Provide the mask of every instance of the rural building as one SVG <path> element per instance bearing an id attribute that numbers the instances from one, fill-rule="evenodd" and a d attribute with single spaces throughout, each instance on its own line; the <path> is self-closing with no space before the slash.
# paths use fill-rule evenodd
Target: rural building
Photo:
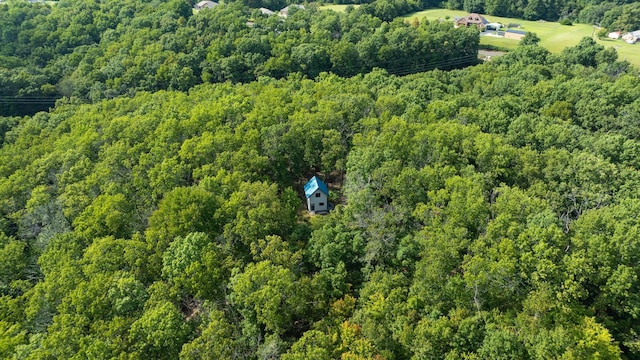
<path id="1" fill-rule="evenodd" d="M 275 12 L 269 9 L 262 7 L 258 10 L 264 15 L 265 15 L 269 16 L 274 14 Z"/>
<path id="2" fill-rule="evenodd" d="M 327 213 L 329 209 L 328 197 L 329 193 L 327 185 L 321 180 L 317 176 L 313 176 L 304 186 L 305 195 L 307 200 L 307 207 L 309 212 L 313 214 L 317 213 L 322 214 Z"/>
<path id="3" fill-rule="evenodd" d="M 488 23 L 486 26 L 486 30 L 489 31 L 496 31 L 501 29 L 502 28 L 502 24 L 500 23 Z"/>
<path id="4" fill-rule="evenodd" d="M 608 38 L 615 39 L 619 39 L 621 36 L 622 35 L 621 32 L 617 31 L 618 32 L 612 32 L 608 33 Z"/>
<path id="5" fill-rule="evenodd" d="M 638 30 L 636 31 L 627 33 L 622 36 L 622 39 L 626 41 L 627 43 L 632 44 L 633 44 L 640 41 L 640 30 Z"/>
<path id="6" fill-rule="evenodd" d="M 489 23 L 484 17 L 476 13 L 472 13 L 456 21 L 456 26 L 460 27 L 463 26 L 475 26 L 479 28 L 477 29 L 484 29 L 486 25 L 490 24 Z"/>
<path id="7" fill-rule="evenodd" d="M 506 30 L 504 34 L 504 38 L 512 39 L 516 40 L 520 40 L 525 37 L 526 33 L 525 31 L 508 29 L 509 30 Z"/>
<path id="8" fill-rule="evenodd" d="M 279 15 L 286 18 L 288 16 L 289 12 L 292 8 L 296 8 L 302 10 L 306 9 L 305 8 L 303 5 L 295 4 L 294 4 L 286 7 L 281 10 L 280 9 Z"/>
<path id="9" fill-rule="evenodd" d="M 205 9 L 206 8 L 210 9 L 215 7 L 219 5 L 217 2 L 207 0 L 203 0 L 194 5 L 194 9 L 197 10 Z"/>

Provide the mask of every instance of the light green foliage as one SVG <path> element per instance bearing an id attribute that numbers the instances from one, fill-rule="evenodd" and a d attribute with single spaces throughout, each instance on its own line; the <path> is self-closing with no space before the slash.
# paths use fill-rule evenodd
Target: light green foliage
<path id="1" fill-rule="evenodd" d="M 627 201 L 618 205 L 591 211 L 587 213 L 576 222 L 575 235 L 572 240 L 570 252 L 565 258 L 567 277 L 563 285 L 563 295 L 568 302 L 580 299 L 592 305 L 596 313 L 609 312 L 622 315 L 620 319 L 608 325 L 611 332 L 615 334 L 619 331 L 629 333 L 629 327 L 636 329 L 632 324 L 637 315 L 639 302 L 634 289 L 638 286 L 638 275 L 633 265 L 637 243 L 634 236 L 637 226 L 633 218 L 626 215 L 634 212 L 638 205 L 636 201 Z M 610 319 L 607 315 L 604 319 L 606 325 Z M 628 340 L 623 337 L 619 340 Z"/>
<path id="2" fill-rule="evenodd" d="M 207 235 L 203 233 L 191 233 L 184 237 L 185 238 L 178 237 L 173 241 L 163 256 L 163 273 L 165 277 L 172 278 L 184 274 L 188 267 L 199 260 L 201 252 L 209 242 Z"/>
<path id="3" fill-rule="evenodd" d="M 201 335 L 189 343 L 184 345 L 180 353 L 180 359 L 200 359 L 204 360 L 209 359 L 215 359 L 232 358 L 238 355 L 240 350 L 239 345 L 234 339 L 235 335 L 233 326 L 227 322 L 222 312 L 217 310 L 211 310 L 208 316 L 208 322 L 202 331 Z"/>
<path id="4" fill-rule="evenodd" d="M 162 255 L 174 239 L 179 236 L 185 236 L 192 232 L 203 232 L 213 234 L 220 231 L 218 223 L 214 216 L 218 206 L 218 199 L 211 193 L 198 187 L 184 188 L 177 187 L 167 194 L 160 203 L 158 208 L 149 219 L 149 227 L 146 232 L 146 239 L 152 254 L 150 260 L 152 267 L 161 267 Z"/>
<path id="5" fill-rule="evenodd" d="M 573 351 L 569 350 L 567 358 L 587 358 L 589 357 L 605 359 L 620 359 L 620 349 L 613 344 L 613 339 L 607 330 L 600 324 L 599 324 L 592 318 L 588 317 L 584 319 L 582 328 L 577 338 L 577 343 Z"/>
<path id="6" fill-rule="evenodd" d="M 177 237 L 163 254 L 163 266 L 162 271 L 163 277 L 188 294 L 205 299 L 221 299 L 227 280 L 230 275 L 230 269 L 233 264 L 232 259 L 228 257 L 228 253 L 218 244 L 210 240 L 205 233 L 191 233 L 183 237 Z"/>
<path id="7" fill-rule="evenodd" d="M 9 358 L 13 354 L 14 350 L 17 346 L 26 342 L 26 332 L 20 328 L 19 324 L 14 324 L 4 321 L 0 321 L 0 355 L 4 358 Z"/>
<path id="8" fill-rule="evenodd" d="M 414 72 L 420 68 L 420 55 L 433 62 L 455 57 L 459 46 L 473 50 L 474 29 L 451 30 L 449 24 L 384 22 L 365 12 L 399 10 L 409 1 L 388 8 L 379 0 L 357 13 L 298 11 L 285 21 L 253 13 L 255 27 L 247 26 L 245 9 L 236 3 L 191 15 L 184 3 L 80 3 L 64 0 L 55 9 L 77 6 L 85 10 L 67 18 L 51 40 L 65 39 L 61 55 L 41 53 L 38 60 L 56 67 L 63 91 L 93 98 L 95 105 L 65 99 L 53 111 L 10 121 L 0 146 L 0 352 L 2 357 L 42 359 L 127 358 L 336 359 L 637 358 L 640 313 L 637 233 L 640 84 L 637 72 L 589 40 L 559 56 L 535 45 L 525 45 L 486 64 L 453 71 L 440 70 L 400 77 L 396 65 Z M 334 209 L 326 216 L 306 214 L 302 186 L 314 174 L 329 183 Z M 320 62 L 339 60 L 348 68 L 354 55 L 360 71 L 382 64 L 386 69 L 344 79 L 332 73 L 286 75 L 294 68 L 315 73 Z M 99 36 L 100 42 L 77 50 L 65 28 Z M 23 18 L 42 42 L 36 13 Z M 247 81 L 191 86 L 199 81 Z M 19 52 L 31 49 L 22 38 Z M 185 87 L 190 92 L 158 90 Z"/>
<path id="9" fill-rule="evenodd" d="M 251 251 L 254 261 L 258 262 L 267 260 L 272 262 L 273 264 L 282 266 L 291 269 L 293 269 L 301 265 L 302 261 L 302 251 L 300 250 L 293 252 L 293 249 L 289 249 L 289 244 L 283 241 L 281 237 L 275 235 L 273 236 L 268 236 L 263 240 L 251 244 Z"/>
<path id="10" fill-rule="evenodd" d="M 120 238 L 125 238 L 130 236 L 130 220 L 131 215 L 130 202 L 120 193 L 115 195 L 102 195 L 96 198 L 74 221 L 73 225 L 81 235 L 91 241 L 92 239 L 111 235 Z"/>
<path id="11" fill-rule="evenodd" d="M 415 359 L 426 359 L 435 357 L 452 358 L 473 358 L 474 353 L 480 346 L 485 334 L 485 331 L 481 317 L 477 315 L 472 315 L 461 309 L 454 309 L 446 316 L 442 316 L 436 317 L 437 314 L 421 319 L 415 327 L 412 336 L 407 338 L 411 342 L 409 345 Z"/>
<path id="12" fill-rule="evenodd" d="M 343 322 L 331 330 L 327 333 L 315 330 L 308 331 L 295 343 L 291 347 L 290 351 L 283 355 L 281 359 L 288 360 L 297 360 L 308 359 L 321 360 L 338 358 L 355 360 L 374 359 L 380 357 L 372 343 L 362 336 L 361 329 L 358 325 L 347 322 Z"/>
<path id="13" fill-rule="evenodd" d="M 308 242 L 307 248 L 309 259 L 320 270 L 319 274 L 329 283 L 329 287 L 335 292 L 334 296 L 340 296 L 348 292 L 348 287 L 361 281 L 360 266 L 360 260 L 364 253 L 364 242 L 361 235 L 355 230 L 344 224 L 340 220 L 344 213 L 340 207 L 327 217 L 329 217 L 322 227 L 313 232 Z"/>
<path id="14" fill-rule="evenodd" d="M 27 323 L 31 329 L 41 331 L 49 324 L 63 298 L 69 293 L 83 280 L 80 263 L 85 244 L 79 237 L 73 234 L 59 235 L 50 242 L 46 250 L 37 260 L 45 280 L 37 283 L 27 294 L 25 312 Z"/>
<path id="15" fill-rule="evenodd" d="M 291 189 L 286 189 L 280 197 L 276 184 L 268 184 L 264 182 L 251 183 L 245 182 L 240 185 L 237 191 L 233 193 L 221 209 L 220 213 L 224 220 L 224 236 L 227 242 L 232 245 L 238 243 L 248 246 L 252 243 L 269 235 L 284 235 L 289 232 L 295 219 L 295 208 L 298 202 L 297 198 Z"/>
<path id="16" fill-rule="evenodd" d="M 399 343 L 402 334 L 393 331 L 392 329 L 403 331 L 410 321 L 406 314 L 405 308 L 407 293 L 407 279 L 400 274 L 391 274 L 376 272 L 371 275 L 367 285 L 360 291 L 360 309 L 353 315 L 353 320 L 362 327 L 362 333 L 387 359 L 407 357 Z"/>
<path id="17" fill-rule="evenodd" d="M 190 332 L 189 325 L 184 323 L 182 315 L 173 304 L 165 302 L 156 305 L 145 310 L 144 314 L 135 322 L 131 325 L 129 336 L 133 344 L 133 356 L 141 358 L 168 359 L 172 359 L 177 358 L 183 344 L 187 342 Z"/>
<path id="18" fill-rule="evenodd" d="M 514 333 L 514 329 L 503 329 L 491 327 L 486 330 L 487 332 L 481 347 L 477 350 L 480 358 L 502 359 L 526 359 L 527 357 L 526 349 Z"/>
<path id="19" fill-rule="evenodd" d="M 145 274 L 146 258 L 148 255 L 145 243 L 137 237 L 129 240 L 121 239 L 115 239 L 111 236 L 106 238 L 96 239 L 93 242 L 84 252 L 82 262 L 83 266 L 82 269 L 84 274 L 88 277 L 106 273 L 112 274 L 118 271 L 126 271 L 141 277 Z"/>
<path id="20" fill-rule="evenodd" d="M 254 264 L 249 264 L 242 273 L 236 274 L 231 278 L 230 285 L 232 292 L 231 300 L 238 308 L 245 320 L 254 321 L 262 325 L 270 332 L 280 334 L 292 329 L 295 321 L 300 319 L 311 310 L 309 302 L 312 290 L 308 279 L 300 278 L 290 269 L 274 264 L 267 260 Z"/>
<path id="21" fill-rule="evenodd" d="M 10 294 L 12 287 L 12 282 L 24 278 L 24 272 L 27 266 L 26 262 L 27 258 L 26 253 L 26 248 L 27 244 L 25 242 L 13 239 L 0 232 L 0 294 L 5 295 Z"/>
<path id="22" fill-rule="evenodd" d="M 530 292 L 532 288 L 543 284 L 547 281 L 556 281 L 558 276 L 556 263 L 561 259 L 558 249 L 566 243 L 557 220 L 554 221 L 548 208 L 544 202 L 530 198 L 516 189 L 500 188 L 495 190 L 496 200 L 492 207 L 492 219 L 488 225 L 484 236 L 480 237 L 471 247 L 471 254 L 465 257 L 465 277 L 469 287 L 474 289 L 477 305 L 493 307 L 522 300 L 522 296 Z M 495 300 L 485 294 L 498 297 Z"/>

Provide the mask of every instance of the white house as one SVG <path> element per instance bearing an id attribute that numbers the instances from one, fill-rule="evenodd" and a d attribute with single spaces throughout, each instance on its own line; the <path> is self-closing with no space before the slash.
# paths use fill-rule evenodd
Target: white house
<path id="1" fill-rule="evenodd" d="M 495 23 L 488 23 L 486 26 L 486 30 L 489 31 L 496 31 L 501 29 L 503 24 L 494 22 Z"/>
<path id="2" fill-rule="evenodd" d="M 623 35 L 622 38 L 624 40 L 628 43 L 631 44 L 633 44 L 639 41 L 640 41 L 640 30 L 638 30 L 636 31 L 630 32 Z"/>
<path id="3" fill-rule="evenodd" d="M 262 7 L 258 10 L 264 15 L 265 15 L 269 16 L 274 14 L 275 12 L 269 9 Z"/>
<path id="4" fill-rule="evenodd" d="M 612 32 L 608 33 L 608 38 L 615 39 L 619 39 L 621 36 L 621 32 L 617 31 L 618 32 Z"/>
<path id="5" fill-rule="evenodd" d="M 302 10 L 306 9 L 305 8 L 304 5 L 294 4 L 293 4 L 284 8 L 279 11 L 279 16 L 287 18 L 289 12 L 292 8 L 296 8 Z"/>
<path id="6" fill-rule="evenodd" d="M 328 196 L 329 194 L 327 185 L 321 180 L 317 176 L 313 176 L 304 186 L 305 195 L 307 200 L 307 207 L 309 212 L 313 214 L 317 213 L 322 214 L 327 213 L 329 209 Z"/>
<path id="7" fill-rule="evenodd" d="M 215 7 L 219 5 L 217 2 L 207 0 L 203 0 L 194 5 L 194 9 L 197 10 L 205 9 L 206 8 L 210 9 Z"/>

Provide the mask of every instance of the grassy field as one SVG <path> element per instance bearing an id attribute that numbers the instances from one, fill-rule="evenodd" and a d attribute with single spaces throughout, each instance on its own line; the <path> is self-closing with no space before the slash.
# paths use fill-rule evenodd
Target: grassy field
<path id="1" fill-rule="evenodd" d="M 521 30 L 535 33 L 541 38 L 540 45 L 545 47 L 553 53 L 558 53 L 567 47 L 576 45 L 584 36 L 591 37 L 596 30 L 591 25 L 579 24 L 575 24 L 571 26 L 566 26 L 555 22 L 529 21 L 511 18 L 506 18 L 488 15 L 484 17 L 491 22 L 498 22 L 503 24 L 516 23 L 522 25 Z M 605 46 L 615 47 L 619 54 L 619 59 L 626 60 L 640 68 L 640 44 L 628 44 L 621 40 L 599 40 L 596 41 Z M 448 16 L 451 19 L 456 16 L 464 16 L 468 14 L 463 11 L 459 11 L 443 9 L 433 9 L 410 14 L 403 17 L 410 20 L 417 17 L 419 19 L 427 18 L 429 20 L 447 19 Z M 506 48 L 514 48 L 518 45 L 518 41 L 514 40 L 487 36 L 481 37 L 481 44 L 486 44 L 498 46 Z"/>
<path id="2" fill-rule="evenodd" d="M 319 9 L 324 10 L 333 10 L 337 12 L 344 12 L 345 10 L 349 5 L 328 4 L 327 4 L 319 6 Z M 361 5 L 357 4 L 354 4 L 356 5 L 350 5 L 352 6 L 355 8 L 356 8 Z"/>

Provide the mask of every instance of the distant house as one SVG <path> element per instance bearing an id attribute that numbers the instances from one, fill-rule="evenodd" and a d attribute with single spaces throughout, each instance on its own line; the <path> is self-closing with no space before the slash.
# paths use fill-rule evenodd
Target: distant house
<path id="1" fill-rule="evenodd" d="M 264 15 L 265 15 L 269 16 L 275 14 L 275 12 L 269 9 L 262 7 L 258 10 Z"/>
<path id="2" fill-rule="evenodd" d="M 303 5 L 295 4 L 291 5 L 290 5 L 284 8 L 279 11 L 279 15 L 286 18 L 289 14 L 289 11 L 294 8 L 301 9 L 299 10 L 304 10 L 305 8 Z"/>
<path id="3" fill-rule="evenodd" d="M 495 30 L 499 30 L 504 26 L 500 23 L 488 23 L 486 26 L 486 30 L 490 31 Z"/>
<path id="4" fill-rule="evenodd" d="M 476 13 L 472 13 L 456 21 L 456 26 L 460 27 L 464 26 L 468 27 L 471 26 L 475 26 L 479 28 L 477 29 L 484 29 L 487 24 L 488 26 L 489 22 L 484 17 Z"/>
<path id="5" fill-rule="evenodd" d="M 193 7 L 195 10 L 210 9 L 215 7 L 219 5 L 219 3 L 212 1 L 207 0 L 203 0 L 194 5 Z"/>
<path id="6" fill-rule="evenodd" d="M 327 213 L 329 209 L 328 197 L 329 193 L 327 185 L 321 180 L 317 176 L 313 176 L 304 186 L 305 195 L 307 200 L 307 207 L 309 212 L 313 214 L 317 213 L 322 214 Z"/>
<path id="7" fill-rule="evenodd" d="M 632 44 L 637 43 L 635 42 L 640 42 L 640 30 L 638 30 L 636 31 L 627 33 L 623 35 L 622 34 L 622 39 L 626 41 L 627 43 Z"/>
<path id="8" fill-rule="evenodd" d="M 612 32 L 608 33 L 608 38 L 615 39 L 619 39 L 622 35 L 623 34 L 619 31 L 615 32 Z"/>
<path id="9" fill-rule="evenodd" d="M 526 31 L 507 29 L 504 34 L 504 38 L 512 39 L 516 40 L 520 40 L 526 36 Z"/>

